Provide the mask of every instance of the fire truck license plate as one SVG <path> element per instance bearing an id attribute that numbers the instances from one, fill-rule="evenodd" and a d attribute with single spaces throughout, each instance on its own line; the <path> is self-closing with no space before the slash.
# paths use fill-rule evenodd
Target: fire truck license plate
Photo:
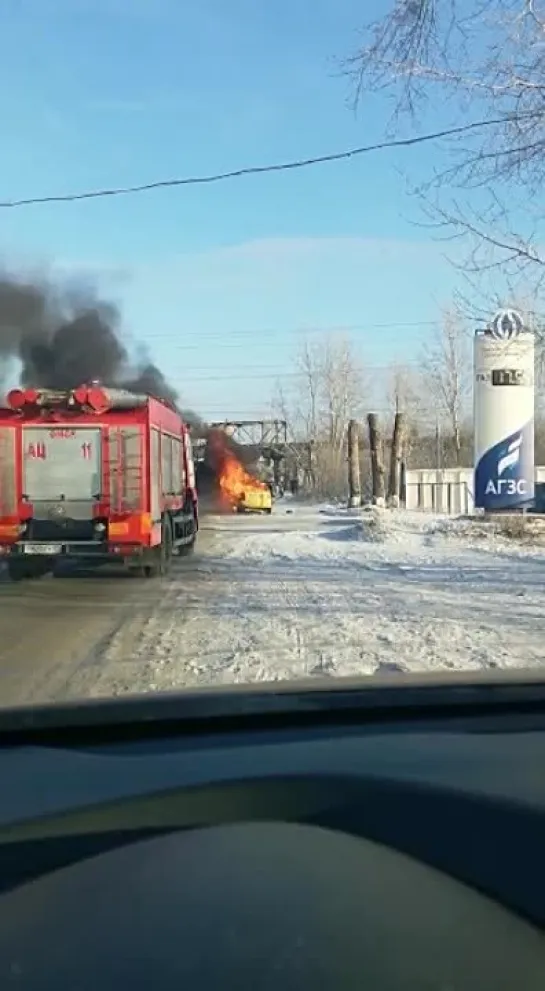
<path id="1" fill-rule="evenodd" d="M 62 548 L 62 544 L 24 544 L 24 552 L 27 554 L 52 556 L 61 553 Z"/>

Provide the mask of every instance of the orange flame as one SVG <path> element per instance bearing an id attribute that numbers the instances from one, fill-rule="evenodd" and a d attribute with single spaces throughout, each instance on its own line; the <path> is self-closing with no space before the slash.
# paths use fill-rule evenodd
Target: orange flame
<path id="1" fill-rule="evenodd" d="M 250 491 L 266 491 L 268 486 L 247 472 L 243 466 L 232 453 L 225 451 L 222 467 L 219 477 L 219 484 L 222 494 L 230 504 L 235 505 Z"/>
<path id="2" fill-rule="evenodd" d="M 222 430 L 217 428 L 209 433 L 207 446 L 209 462 L 213 467 L 218 482 L 222 500 L 229 508 L 235 508 L 248 493 L 267 491 L 268 486 L 249 473 L 233 452 L 229 449 L 226 435 Z"/>

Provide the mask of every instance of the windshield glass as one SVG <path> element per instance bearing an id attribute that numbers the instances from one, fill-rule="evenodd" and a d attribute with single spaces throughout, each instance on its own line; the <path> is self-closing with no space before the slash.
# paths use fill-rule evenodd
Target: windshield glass
<path id="1" fill-rule="evenodd" d="M 541 223 L 543 5 L 501 0 L 375 0 L 370 4 L 209 2 L 206 7 L 161 0 L 77 4 L 26 0 L 4 11 L 0 98 L 2 155 L 0 310 L 0 705 L 4 707 L 214 686 L 391 675 L 402 685 L 410 674 L 541 668 L 544 658 L 541 616 L 545 577 L 545 458 Z"/>

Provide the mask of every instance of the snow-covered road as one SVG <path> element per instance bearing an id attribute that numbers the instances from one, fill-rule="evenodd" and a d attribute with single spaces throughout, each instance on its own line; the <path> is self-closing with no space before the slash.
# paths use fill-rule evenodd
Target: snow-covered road
<path id="1" fill-rule="evenodd" d="M 91 694 L 174 689 L 190 686 L 317 676 L 335 676 L 444 669 L 479 669 L 514 666 L 531 667 L 545 664 L 543 609 L 545 585 L 545 547 L 523 547 L 505 538 L 474 534 L 471 524 L 401 511 L 373 514 L 370 522 L 361 523 L 362 513 L 299 507 L 288 513 L 286 504 L 279 503 L 271 517 L 207 518 L 203 524 L 199 554 L 189 569 L 175 570 L 154 610 L 134 619 L 129 639 L 125 627 L 106 647 L 97 681 L 86 689 Z"/>

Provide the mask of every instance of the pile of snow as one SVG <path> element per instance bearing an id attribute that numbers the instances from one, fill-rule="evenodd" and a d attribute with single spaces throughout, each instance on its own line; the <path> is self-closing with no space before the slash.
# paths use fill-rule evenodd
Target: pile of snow
<path id="1" fill-rule="evenodd" d="M 542 622 L 545 585 L 545 552 L 539 548 L 528 548 L 500 536 L 471 532 L 469 522 L 398 510 L 349 511 L 329 506 L 296 506 L 289 514 L 278 505 L 271 517 L 242 517 L 207 520 L 201 533 L 200 550 L 189 569 L 180 563 L 155 614 L 142 620 L 142 628 L 130 659 L 124 654 L 122 641 L 114 638 L 107 652 L 104 682 L 97 683 L 96 692 L 136 691 L 305 677 L 332 677 L 395 672 L 542 666 L 545 662 Z"/>
<path id="2" fill-rule="evenodd" d="M 545 549 L 545 522 L 539 517 L 531 515 L 521 516 L 465 517 L 438 517 L 431 519 L 426 530 L 431 538 L 434 534 L 439 538 L 455 540 L 475 549 L 486 549 L 493 550 L 497 553 L 518 556 L 541 556 Z"/>
<path id="3" fill-rule="evenodd" d="M 393 537 L 394 531 L 390 521 L 384 511 L 376 507 L 367 507 L 362 511 L 361 524 L 361 534 L 364 539 L 370 542 L 383 542 Z"/>

